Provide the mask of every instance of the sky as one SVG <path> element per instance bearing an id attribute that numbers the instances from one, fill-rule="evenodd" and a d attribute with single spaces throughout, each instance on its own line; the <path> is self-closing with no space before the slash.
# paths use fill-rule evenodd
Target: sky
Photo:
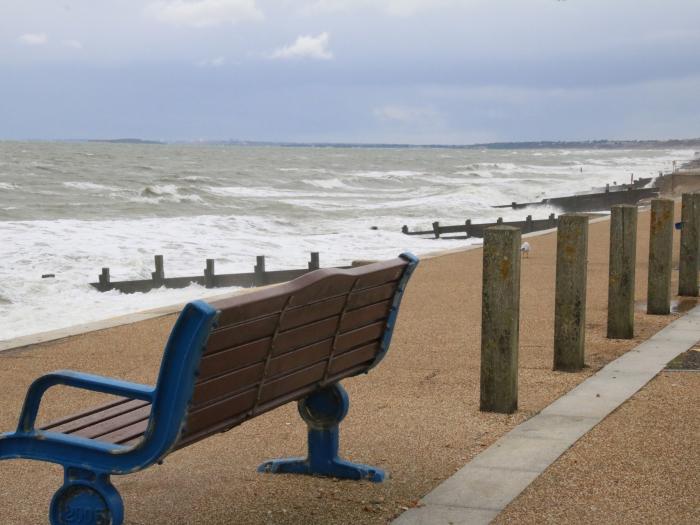
<path id="1" fill-rule="evenodd" d="M 134 137 L 159 140 L 259 140 L 263 141 L 446 144 L 541 140 L 700 138 L 700 0 L 0 0 L 0 139 L 72 139 Z"/>

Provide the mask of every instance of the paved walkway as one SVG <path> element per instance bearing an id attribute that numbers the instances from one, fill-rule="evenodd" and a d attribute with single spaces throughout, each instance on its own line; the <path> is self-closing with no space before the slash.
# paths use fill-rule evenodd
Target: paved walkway
<path id="1" fill-rule="evenodd" d="M 422 505 L 406 512 L 393 522 L 397 525 L 424 524 L 488 524 L 512 501 L 577 441 L 632 396 L 658 374 L 668 362 L 700 341 L 700 307 L 696 307 L 684 317 L 676 321 L 645 342 L 606 366 L 596 374 L 544 409 L 536 416 L 519 425 L 445 481 L 421 500 Z"/>

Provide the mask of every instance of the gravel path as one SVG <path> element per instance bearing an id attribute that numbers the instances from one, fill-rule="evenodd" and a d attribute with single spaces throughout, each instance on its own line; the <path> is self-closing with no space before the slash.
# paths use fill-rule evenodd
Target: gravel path
<path id="1" fill-rule="evenodd" d="M 700 432 L 700 374 L 689 372 L 663 372 L 600 424 L 580 440 L 530 486 L 495 519 L 494 524 L 550 524 L 607 523 L 644 524 L 660 523 L 677 524 L 700 524 L 700 448 L 697 443 Z"/>

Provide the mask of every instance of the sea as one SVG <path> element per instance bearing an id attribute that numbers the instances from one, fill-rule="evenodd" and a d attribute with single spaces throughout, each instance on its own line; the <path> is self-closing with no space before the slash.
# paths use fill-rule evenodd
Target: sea
<path id="1" fill-rule="evenodd" d="M 555 209 L 540 208 L 530 211 L 492 208 L 496 205 L 568 195 L 636 177 L 653 177 L 694 156 L 692 150 L 502 149 L 335 147 L 293 147 L 183 144 L 123 144 L 88 142 L 0 142 L 0 341 L 224 293 L 232 289 L 209 290 L 195 284 L 179 290 L 160 289 L 138 294 L 102 293 L 91 287 L 103 267 L 110 267 L 112 281 L 150 278 L 156 253 L 164 256 L 166 276 L 202 275 L 207 257 L 216 259 L 216 273 L 251 272 L 257 255 L 265 255 L 268 270 L 306 267 L 310 252 L 320 252 L 321 266 L 345 266 L 358 259 L 385 259 L 407 250 L 419 254 L 479 243 L 480 239 L 436 240 L 401 234 L 401 227 L 429 230 L 433 221 L 449 224 L 495 221 L 500 215 L 506 220 L 523 220 L 527 212 L 544 219 Z"/>

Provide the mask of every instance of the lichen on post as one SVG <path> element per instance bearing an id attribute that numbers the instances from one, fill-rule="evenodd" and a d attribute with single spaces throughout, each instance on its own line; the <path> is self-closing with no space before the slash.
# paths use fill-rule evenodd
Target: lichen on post
<path id="1" fill-rule="evenodd" d="M 584 215 L 566 214 L 559 217 L 557 240 L 554 347 L 553 370 L 578 371 L 584 367 L 585 328 L 588 244 L 588 217 Z"/>
<path id="2" fill-rule="evenodd" d="M 481 356 L 480 410 L 485 411 L 511 413 L 517 410 L 518 394 L 518 362 L 521 236 L 520 229 L 507 226 L 485 228 L 483 254 L 483 276 Z"/>
<path id="3" fill-rule="evenodd" d="M 634 335 L 634 305 L 636 254 L 637 206 L 629 205 L 616 205 L 611 208 L 608 307 L 607 338 L 614 339 L 631 339 Z"/>
<path id="4" fill-rule="evenodd" d="M 670 314 L 671 294 L 672 252 L 673 246 L 674 202 L 669 199 L 652 199 L 651 204 L 650 231 L 647 300 L 647 314 L 658 315 L 666 315 Z"/>

